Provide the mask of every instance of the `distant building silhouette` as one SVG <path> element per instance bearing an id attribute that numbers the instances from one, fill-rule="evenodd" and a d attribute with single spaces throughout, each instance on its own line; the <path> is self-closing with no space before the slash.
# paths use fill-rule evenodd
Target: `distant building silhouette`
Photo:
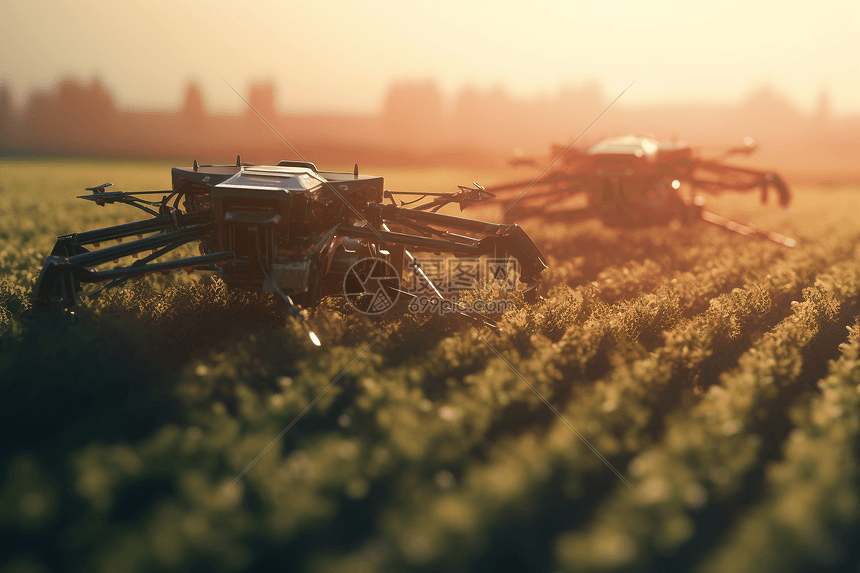
<path id="1" fill-rule="evenodd" d="M 273 82 L 258 82 L 249 88 L 246 100 L 279 133 L 279 137 L 249 108 L 239 113 L 216 113 L 208 107 L 202 88 L 193 80 L 187 84 L 179 110 L 119 110 L 110 92 L 97 77 L 86 83 L 67 77 L 50 90 L 32 92 L 21 109 L 15 107 L 9 86 L 0 86 L 0 151 L 169 158 L 190 163 L 195 157 L 202 162 L 233 161 L 238 153 L 245 161 L 264 162 L 303 157 L 320 164 L 433 165 L 466 166 L 476 168 L 502 166 L 518 147 L 533 156 L 548 154 L 552 143 L 567 145 L 609 104 L 596 83 L 565 87 L 554 97 L 526 99 L 512 97 L 502 88 L 483 90 L 464 87 L 447 108 L 437 85 L 431 81 L 395 82 L 387 92 L 380 115 L 315 115 L 279 113 L 277 91 Z M 848 173 L 860 177 L 860 116 L 833 118 L 827 92 L 822 91 L 816 113 L 803 114 L 770 87 L 763 87 L 735 106 L 703 105 L 657 105 L 634 109 L 617 106 L 594 125 L 577 145 L 586 146 L 605 136 L 628 133 L 652 133 L 660 139 L 676 139 L 717 152 L 720 146 L 735 145 L 749 134 L 761 144 L 761 152 L 746 161 L 787 173 Z"/>
<path id="2" fill-rule="evenodd" d="M 252 111 L 255 110 L 265 118 L 270 121 L 274 119 L 279 115 L 276 109 L 275 86 L 270 82 L 253 84 L 249 89 L 248 102 L 253 109 L 248 108 L 244 111 L 246 115 L 257 115 Z"/>

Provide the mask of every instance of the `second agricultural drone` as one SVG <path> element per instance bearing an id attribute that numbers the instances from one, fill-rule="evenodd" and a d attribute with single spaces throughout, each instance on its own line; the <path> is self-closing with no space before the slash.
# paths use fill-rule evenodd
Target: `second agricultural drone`
<path id="1" fill-rule="evenodd" d="M 350 279 L 360 289 L 369 280 L 387 282 L 389 290 L 397 292 L 405 265 L 422 273 L 413 252 L 447 254 L 462 258 L 492 257 L 496 261 L 516 260 L 526 300 L 534 300 L 545 263 L 541 252 L 521 228 L 513 224 L 495 224 L 434 212 L 450 202 L 463 206 L 492 196 L 480 188 L 460 187 L 459 192 L 420 194 L 432 199 L 396 204 L 397 193 L 384 190 L 382 177 L 359 174 L 357 164 L 353 173 L 319 171 L 312 162 L 282 161 L 275 166 L 244 165 L 238 157 L 235 165 L 206 165 L 172 169 L 172 189 L 164 191 L 106 192 L 107 184 L 87 189 L 93 193 L 80 197 L 102 206 L 111 203 L 126 203 L 147 213 L 147 219 L 90 231 L 61 235 L 44 265 L 35 289 L 36 300 L 44 304 L 59 296 L 66 305 L 72 305 L 84 285 L 101 283 L 102 287 L 83 294 L 93 294 L 149 273 L 187 269 L 214 271 L 230 286 L 249 290 L 275 292 L 285 301 L 291 313 L 301 321 L 301 309 L 317 305 L 323 295 L 343 295 Z M 198 243 L 200 255 L 171 259 L 168 254 L 184 245 Z"/>
<path id="2" fill-rule="evenodd" d="M 704 194 L 716 195 L 727 191 L 740 192 L 760 191 L 761 202 L 765 203 L 773 190 L 781 207 L 787 207 L 792 197 L 788 185 L 777 173 L 749 169 L 725 164 L 722 160 L 729 155 L 751 153 L 756 146 L 748 137 L 743 146 L 732 148 L 717 158 L 706 159 L 695 156 L 687 145 L 660 142 L 648 136 L 629 135 L 606 139 L 584 151 L 570 150 L 561 156 L 561 166 L 549 171 L 534 182 L 529 180 L 488 187 L 487 191 L 497 195 L 496 202 L 507 207 L 503 215 L 505 221 L 536 217 L 572 222 L 596 217 L 609 226 L 636 227 L 664 224 L 674 220 L 689 222 L 701 219 L 745 235 L 762 237 L 787 246 L 795 246 L 795 241 L 778 233 L 758 229 L 729 220 L 704 208 Z"/>

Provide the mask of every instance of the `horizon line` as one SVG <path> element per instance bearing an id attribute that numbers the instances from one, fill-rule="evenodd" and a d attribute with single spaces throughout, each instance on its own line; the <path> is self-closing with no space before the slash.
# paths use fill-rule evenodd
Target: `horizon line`
<path id="1" fill-rule="evenodd" d="M 508 87 L 501 84 L 487 88 L 463 85 L 453 94 L 445 94 L 436 78 L 394 80 L 389 83 L 374 110 L 324 107 L 315 109 L 307 106 L 285 106 L 282 97 L 278 98 L 279 80 L 269 79 L 247 82 L 243 93 L 249 96 L 254 89 L 272 89 L 275 109 L 279 114 L 298 115 L 377 117 L 385 113 L 387 99 L 395 89 L 404 86 L 429 86 L 438 93 L 443 111 L 450 112 L 456 109 L 458 101 L 465 94 L 474 93 L 484 97 L 499 94 L 511 105 L 552 105 L 561 101 L 566 92 L 577 92 L 583 95 L 595 90 L 600 101 L 607 101 L 602 82 L 595 80 L 577 85 L 570 82 L 560 82 L 553 93 L 527 97 L 512 93 Z M 180 111 L 185 107 L 190 89 L 196 87 L 201 91 L 203 108 L 211 115 L 234 115 L 243 113 L 244 105 L 213 105 L 210 98 L 206 98 L 207 86 L 197 78 L 190 78 L 180 85 L 178 97 L 172 102 L 166 100 L 139 105 L 125 101 L 117 95 L 117 90 L 99 73 L 83 76 L 69 73 L 57 76 L 48 87 L 32 85 L 24 88 L 9 78 L 0 76 L 0 92 L 9 93 L 12 109 L 22 110 L 28 107 L 34 96 L 56 94 L 64 84 L 72 84 L 84 89 L 92 89 L 100 84 L 109 95 L 114 106 L 121 111 L 152 113 L 168 113 Z M 834 110 L 830 102 L 832 91 L 828 88 L 821 88 L 816 106 L 811 111 L 798 104 L 787 94 L 766 80 L 747 91 L 745 96 L 732 100 L 674 99 L 650 100 L 637 106 L 622 105 L 623 110 L 638 111 L 661 108 L 701 108 L 724 109 L 739 108 L 763 95 L 782 102 L 794 112 L 807 117 L 827 117 L 833 119 L 847 119 L 860 118 L 860 110 L 854 112 Z"/>

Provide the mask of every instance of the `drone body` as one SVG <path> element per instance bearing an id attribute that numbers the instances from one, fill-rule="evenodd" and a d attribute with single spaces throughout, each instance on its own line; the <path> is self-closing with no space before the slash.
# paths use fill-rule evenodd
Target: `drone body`
<path id="1" fill-rule="evenodd" d="M 518 225 L 494 224 L 429 211 L 427 203 L 411 208 L 396 205 L 396 192 L 384 191 L 382 177 L 354 173 L 320 172 L 311 162 L 283 161 L 273 166 L 243 165 L 238 157 L 235 165 L 214 165 L 172 169 L 172 190 L 129 193 L 104 191 L 107 185 L 91 188 L 92 194 L 80 197 L 102 205 L 125 202 L 150 214 L 150 218 L 108 228 L 60 236 L 41 273 L 35 289 L 36 300 L 46 304 L 58 295 L 69 306 L 86 283 L 103 283 L 99 291 L 149 273 L 188 269 L 215 271 L 231 287 L 278 293 L 298 319 L 301 308 L 317 305 L 322 296 L 343 294 L 347 273 L 370 273 L 379 268 L 395 269 L 387 274 L 401 273 L 416 252 L 448 253 L 456 257 L 516 259 L 527 298 L 536 296 L 545 262 L 538 248 Z M 426 194 L 433 197 L 432 210 L 449 203 L 466 203 L 487 198 L 482 189 L 461 188 L 459 193 Z M 200 256 L 169 260 L 164 257 L 172 250 L 190 243 L 199 243 Z M 159 200 L 145 200 L 146 195 L 162 195 Z M 101 243 L 117 242 L 101 249 Z M 377 267 L 378 260 L 389 264 Z"/>
<path id="2" fill-rule="evenodd" d="M 673 220 L 688 222 L 700 219 L 746 234 L 762 236 L 792 247 L 794 241 L 776 233 L 758 230 L 730 221 L 703 209 L 704 199 L 701 194 L 715 195 L 728 191 L 741 192 L 760 191 L 762 202 L 766 202 L 771 190 L 775 191 L 780 205 L 786 207 L 792 198 L 788 186 L 778 174 L 727 165 L 720 160 L 729 154 L 753 152 L 755 146 L 749 139 L 745 146 L 731 149 L 717 159 L 698 158 L 690 147 L 680 144 L 660 142 L 648 136 L 628 135 L 604 140 L 584 151 L 554 149 L 556 156 L 561 152 L 561 166 L 548 171 L 536 181 L 523 181 L 491 187 L 486 190 L 497 194 L 497 202 L 507 206 L 504 215 L 505 220 L 521 220 L 527 217 L 553 218 L 571 222 L 595 217 L 608 226 L 637 227 L 665 224 Z"/>

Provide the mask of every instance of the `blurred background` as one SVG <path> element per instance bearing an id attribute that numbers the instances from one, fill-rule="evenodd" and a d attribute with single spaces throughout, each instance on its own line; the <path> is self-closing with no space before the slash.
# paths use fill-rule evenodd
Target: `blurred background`
<path id="1" fill-rule="evenodd" d="M 36 153 L 232 161 L 237 153 L 254 162 L 293 158 L 293 152 L 251 111 L 251 105 L 308 160 L 326 164 L 493 166 L 517 155 L 548 156 L 550 143 L 569 144 L 626 88 L 633 84 L 577 143 L 585 147 L 604 136 L 635 132 L 684 141 L 714 153 L 751 135 L 762 146 L 756 160 L 793 177 L 856 177 L 860 141 L 860 3 L 850 0 L 785 5 L 780 2 L 686 2 L 667 0 L 644 3 L 621 0 L 595 3 L 546 1 L 528 4 L 441 1 L 430 4 L 336 1 L 176 3 L 155 1 L 137 9 L 104 0 L 90 0 L 72 5 L 13 0 L 4 7 L 0 38 L 0 147 L 4 154 Z"/>
<path id="2" fill-rule="evenodd" d="M 517 156 L 547 157 L 551 144 L 570 144 L 627 86 L 631 86 L 576 144 L 583 147 L 605 136 L 636 132 L 687 142 L 714 154 L 750 135 L 762 146 L 753 160 L 796 178 L 856 178 L 860 170 L 860 4 L 853 0 L 800 3 L 728 1 L 689 3 L 678 0 L 585 2 L 547 1 L 530 3 L 466 2 L 402 3 L 374 0 L 358 3 L 335 0 L 236 3 L 219 0 L 203 4 L 156 1 L 137 8 L 100 0 L 65 5 L 51 2 L 14 0 L 5 4 L 0 30 L 0 148 L 5 155 L 29 153 L 158 158 L 229 162 L 240 152 L 244 160 L 256 162 L 293 158 L 294 154 L 250 109 L 252 105 L 301 155 L 320 164 L 439 165 L 485 168 Z"/>

